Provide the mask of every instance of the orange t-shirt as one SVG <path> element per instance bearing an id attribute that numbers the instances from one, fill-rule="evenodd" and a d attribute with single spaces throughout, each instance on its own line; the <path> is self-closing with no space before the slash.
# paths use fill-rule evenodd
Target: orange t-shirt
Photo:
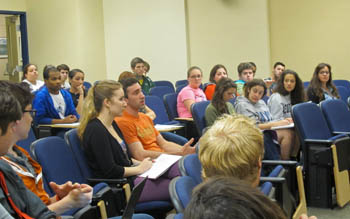
<path id="1" fill-rule="evenodd" d="M 26 168 L 14 162 L 8 157 L 6 155 L 1 157 L 1 158 L 9 164 L 16 173 L 17 175 L 21 177 L 23 182 L 27 188 L 39 197 L 46 205 L 50 205 L 50 201 L 49 196 L 44 189 L 43 185 L 42 176 L 42 169 L 40 165 L 36 161 L 31 158 L 27 151 L 20 147 L 16 145 L 13 147 L 15 147 L 19 150 L 27 157 L 29 162 L 32 166 L 37 176 L 36 177 L 29 172 Z"/>
<path id="2" fill-rule="evenodd" d="M 208 84 L 205 89 L 205 93 L 207 100 L 212 100 L 214 92 L 215 92 L 216 84 Z"/>
<path id="3" fill-rule="evenodd" d="M 131 144 L 137 142 L 141 142 L 145 150 L 164 152 L 164 150 L 157 144 L 156 137 L 160 134 L 155 128 L 153 122 L 150 117 L 144 114 L 139 112 L 137 117 L 130 114 L 124 110 L 122 117 L 116 117 L 115 120 L 118 126 L 122 132 L 125 140 L 127 144 Z"/>

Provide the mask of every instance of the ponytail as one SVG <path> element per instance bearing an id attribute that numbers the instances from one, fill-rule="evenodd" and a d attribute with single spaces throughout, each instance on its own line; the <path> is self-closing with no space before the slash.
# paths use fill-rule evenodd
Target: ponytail
<path id="1" fill-rule="evenodd" d="M 104 80 L 99 82 L 89 89 L 88 94 L 84 101 L 82 116 L 81 115 L 80 123 L 79 127 L 77 129 L 79 138 L 82 140 L 87 124 L 98 116 L 103 106 L 103 102 L 105 99 L 109 99 L 112 97 L 115 90 L 122 89 L 122 85 L 118 82 L 111 80 Z"/>

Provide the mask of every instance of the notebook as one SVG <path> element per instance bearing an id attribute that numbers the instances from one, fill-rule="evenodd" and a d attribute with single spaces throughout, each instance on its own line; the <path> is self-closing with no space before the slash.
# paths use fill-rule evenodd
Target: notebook
<path id="1" fill-rule="evenodd" d="M 154 162 L 151 168 L 152 169 L 150 169 L 139 176 L 144 177 L 148 176 L 149 179 L 156 179 L 169 169 L 172 165 L 178 161 L 182 156 L 177 155 L 161 154 L 160 156 L 153 161 Z"/>
<path id="2" fill-rule="evenodd" d="M 145 177 L 139 184 L 135 186 L 131 193 L 130 198 L 128 202 L 124 212 L 122 216 L 122 219 L 132 219 L 136 205 L 139 199 L 145 185 L 146 181 L 148 178 L 149 177 Z"/>

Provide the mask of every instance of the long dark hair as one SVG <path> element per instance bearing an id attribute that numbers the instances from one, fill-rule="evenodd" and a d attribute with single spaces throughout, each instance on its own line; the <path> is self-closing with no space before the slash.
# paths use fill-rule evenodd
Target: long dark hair
<path id="1" fill-rule="evenodd" d="M 212 101 L 211 102 L 212 104 L 215 108 L 220 114 L 229 113 L 227 108 L 226 103 L 223 98 L 223 96 L 224 92 L 231 88 L 233 88 L 237 89 L 237 85 L 229 78 L 222 77 L 224 78 L 221 78 L 215 88 L 215 90 Z"/>
<path id="2" fill-rule="evenodd" d="M 218 69 L 223 68 L 227 74 L 227 70 L 224 65 L 220 64 L 215 65 L 211 70 L 210 73 L 209 81 L 216 84 L 216 81 L 214 80 L 216 73 Z"/>
<path id="3" fill-rule="evenodd" d="M 333 96 L 339 98 L 339 95 L 336 87 L 333 83 L 332 80 L 332 76 L 331 67 L 329 64 L 325 63 L 321 63 L 317 65 L 314 71 L 313 76 L 310 82 L 308 89 L 312 89 L 316 96 L 317 96 L 322 100 L 324 96 L 324 93 L 321 87 L 322 87 L 322 84 L 318 77 L 318 75 L 321 69 L 325 67 L 328 67 L 329 71 L 329 79 L 326 84 L 327 87 L 332 89 L 330 89 L 330 90 Z"/>
<path id="4" fill-rule="evenodd" d="M 291 104 L 294 105 L 298 103 L 304 102 L 306 98 L 305 97 L 305 93 L 302 80 L 300 78 L 296 72 L 292 70 L 288 69 L 284 71 L 283 72 L 277 82 L 277 85 L 275 91 L 283 96 L 290 94 L 291 98 Z M 295 87 L 290 93 L 285 89 L 284 84 L 284 80 L 287 74 L 289 74 L 294 75 L 295 79 Z"/>

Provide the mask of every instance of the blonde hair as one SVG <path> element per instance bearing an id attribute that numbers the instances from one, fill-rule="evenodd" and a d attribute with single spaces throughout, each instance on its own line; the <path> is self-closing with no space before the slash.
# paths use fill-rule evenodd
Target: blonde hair
<path id="1" fill-rule="evenodd" d="M 82 140 L 85 129 L 89 121 L 90 121 L 98 116 L 101 110 L 103 105 L 103 101 L 106 99 L 110 99 L 113 95 L 114 90 L 122 89 L 122 85 L 120 83 L 113 80 L 104 80 L 97 83 L 91 88 L 90 88 L 87 96 L 84 102 L 83 110 L 81 118 L 79 127 L 77 129 L 79 138 Z"/>
<path id="2" fill-rule="evenodd" d="M 221 117 L 211 126 L 200 140 L 199 159 L 202 165 L 202 173 L 203 179 L 215 176 L 227 176 L 236 177 L 242 180 L 248 181 L 252 183 L 257 179 L 260 166 L 259 162 L 262 158 L 264 153 L 263 138 L 262 132 L 257 128 L 254 121 L 242 115 L 225 115 Z"/>

